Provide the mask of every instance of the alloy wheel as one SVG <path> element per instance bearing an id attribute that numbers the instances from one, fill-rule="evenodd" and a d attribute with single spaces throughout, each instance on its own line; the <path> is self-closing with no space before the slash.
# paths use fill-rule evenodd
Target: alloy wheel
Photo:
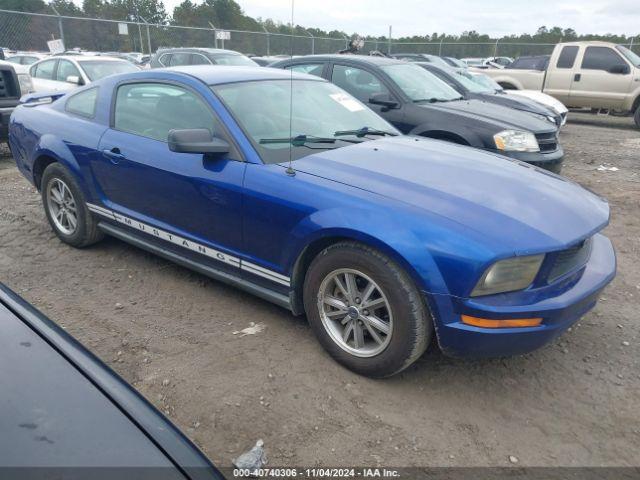
<path id="1" fill-rule="evenodd" d="M 382 352 L 390 342 L 393 328 L 392 310 L 385 294 L 379 285 L 364 273 L 354 269 L 339 269 L 328 274 L 321 283 L 318 298 L 318 307 L 322 323 L 332 340 L 344 350 L 355 356 L 362 357 L 372 357 Z"/>

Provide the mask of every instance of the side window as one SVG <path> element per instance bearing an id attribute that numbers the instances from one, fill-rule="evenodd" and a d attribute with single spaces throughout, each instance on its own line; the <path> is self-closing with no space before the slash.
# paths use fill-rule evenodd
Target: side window
<path id="1" fill-rule="evenodd" d="M 83 91 L 70 97 L 66 102 L 65 109 L 67 112 L 89 118 L 93 118 L 95 116 L 97 100 L 98 88 L 91 88 L 91 89 Z"/>
<path id="2" fill-rule="evenodd" d="M 191 53 L 173 53 L 168 64 L 165 63 L 165 65 L 170 66 L 177 66 L 190 65 L 191 57 Z"/>
<path id="3" fill-rule="evenodd" d="M 295 72 L 309 74 L 321 77 L 324 69 L 324 64 L 319 64 L 307 64 L 293 65 L 285 68 Z"/>
<path id="4" fill-rule="evenodd" d="M 569 69 L 573 67 L 578 51 L 578 46 L 564 46 L 559 56 L 556 66 L 558 68 Z"/>
<path id="5" fill-rule="evenodd" d="M 114 129 L 166 142 L 170 130 L 177 129 L 206 128 L 214 134 L 220 131 L 214 116 L 202 99 L 184 88 L 172 85 L 153 83 L 122 84 L 117 90 L 114 117 Z"/>
<path id="6" fill-rule="evenodd" d="M 57 60 L 51 60 L 40 63 L 33 67 L 31 71 L 31 75 L 35 78 L 45 79 L 52 80 L 53 78 L 54 71 Z"/>
<path id="7" fill-rule="evenodd" d="M 193 53 L 191 57 L 189 64 L 192 65 L 210 65 L 211 63 L 204 55 L 197 53 Z"/>
<path id="8" fill-rule="evenodd" d="M 68 77 L 73 76 L 80 78 L 80 74 L 77 68 L 70 61 L 61 59 L 59 62 L 56 74 L 55 80 L 63 82 L 66 82 Z"/>
<path id="9" fill-rule="evenodd" d="M 172 54 L 164 54 L 157 60 L 164 66 L 169 66 L 171 60 Z"/>
<path id="10" fill-rule="evenodd" d="M 607 71 L 612 67 L 616 65 L 625 65 L 625 63 L 622 59 L 613 49 L 606 47 L 591 47 L 587 47 L 584 56 L 582 63 L 582 69 L 604 70 Z"/>
<path id="11" fill-rule="evenodd" d="M 353 67 L 341 65 L 334 65 L 332 75 L 332 83 L 342 88 L 364 103 L 368 103 L 369 99 L 372 95 L 382 93 L 389 94 L 389 90 L 384 85 L 379 78 L 365 70 Z"/>

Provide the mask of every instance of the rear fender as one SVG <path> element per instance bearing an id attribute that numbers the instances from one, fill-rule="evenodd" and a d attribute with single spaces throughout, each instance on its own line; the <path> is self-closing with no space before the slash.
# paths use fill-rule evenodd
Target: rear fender
<path id="1" fill-rule="evenodd" d="M 89 192 L 83 179 L 80 166 L 72 153 L 65 143 L 58 137 L 52 134 L 44 134 L 34 146 L 31 156 L 31 166 L 32 164 L 31 181 L 35 185 L 38 180 L 35 176 L 38 162 L 41 162 L 43 158 L 48 157 L 63 165 L 70 170 L 85 196 L 89 198 Z"/>

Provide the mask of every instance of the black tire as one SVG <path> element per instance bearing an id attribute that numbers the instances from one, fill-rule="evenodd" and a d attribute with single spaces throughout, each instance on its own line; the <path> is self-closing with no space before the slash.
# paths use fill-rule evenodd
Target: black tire
<path id="1" fill-rule="evenodd" d="M 105 235 L 98 229 L 97 223 L 88 209 L 86 205 L 85 197 L 71 172 L 64 166 L 58 163 L 52 163 L 43 172 L 41 184 L 41 195 L 46 216 L 55 234 L 65 243 L 77 248 L 83 248 L 100 241 Z M 50 186 L 56 179 L 61 180 L 69 189 L 75 203 L 77 224 L 72 233 L 66 233 L 57 226 L 53 219 L 48 200 Z"/>
<path id="2" fill-rule="evenodd" d="M 375 378 L 381 378 L 393 375 L 407 368 L 424 353 L 433 336 L 433 324 L 431 316 L 419 290 L 406 272 L 390 258 L 378 251 L 356 242 L 341 242 L 325 249 L 313 260 L 306 274 L 304 286 L 304 303 L 307 317 L 316 336 L 322 345 L 335 360 L 356 373 Z M 322 283 L 333 271 L 347 268 L 357 270 L 370 278 L 380 287 L 387 299 L 392 311 L 393 321 L 390 338 L 384 350 L 374 356 L 363 358 L 348 352 L 333 339 L 325 327 L 322 320 L 319 305 L 320 292 Z"/>
<path id="3" fill-rule="evenodd" d="M 634 116 L 634 120 L 636 124 L 637 127 L 640 128 L 640 104 L 636 109 Z"/>

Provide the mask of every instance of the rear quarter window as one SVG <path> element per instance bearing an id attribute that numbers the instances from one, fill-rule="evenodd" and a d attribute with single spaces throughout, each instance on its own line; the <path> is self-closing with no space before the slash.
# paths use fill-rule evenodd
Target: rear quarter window
<path id="1" fill-rule="evenodd" d="M 67 112 L 87 118 L 93 118 L 95 117 L 97 101 L 98 87 L 83 91 L 72 96 L 66 101 L 65 109 Z"/>
<path id="2" fill-rule="evenodd" d="M 573 67 L 578 51 L 578 46 L 564 46 L 559 56 L 556 66 L 558 68 L 569 69 Z"/>

